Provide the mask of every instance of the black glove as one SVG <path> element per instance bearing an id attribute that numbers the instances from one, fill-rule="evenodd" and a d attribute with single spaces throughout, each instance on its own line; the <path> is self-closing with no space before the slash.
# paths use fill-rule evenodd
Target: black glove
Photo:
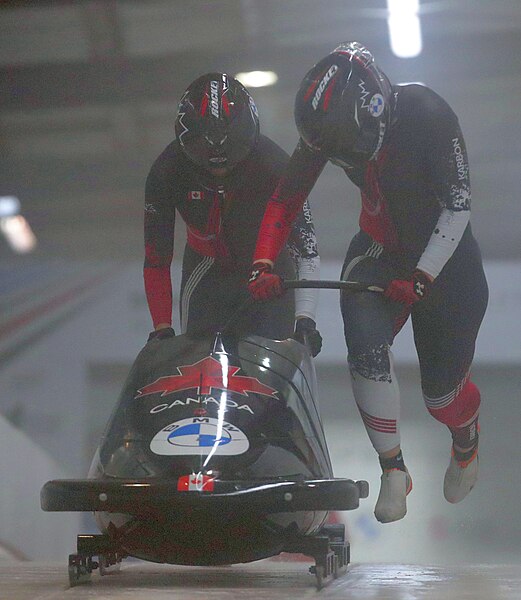
<path id="1" fill-rule="evenodd" d="M 153 331 L 149 334 L 147 342 L 155 339 L 160 340 L 170 338 L 175 336 L 175 332 L 172 327 L 168 327 Z"/>
<path id="2" fill-rule="evenodd" d="M 295 331 L 293 335 L 294 339 L 307 346 L 313 357 L 317 356 L 321 350 L 322 346 L 322 338 L 319 332 L 316 328 L 316 324 L 314 320 L 308 317 L 301 317 L 297 319 L 295 326 Z"/>

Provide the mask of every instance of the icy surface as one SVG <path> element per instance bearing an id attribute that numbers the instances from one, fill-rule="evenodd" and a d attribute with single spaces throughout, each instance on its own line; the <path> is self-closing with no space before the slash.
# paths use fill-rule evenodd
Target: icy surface
<path id="1" fill-rule="evenodd" d="M 216 600 L 240 599 L 271 600 L 283 600 L 319 597 L 324 599 L 385 600 L 520 600 L 521 575 L 516 565 L 474 565 L 450 567 L 390 564 L 353 564 L 344 576 L 334 581 L 319 593 L 315 590 L 313 576 L 307 573 L 308 563 L 265 560 L 257 563 L 221 568 L 195 568 L 154 565 L 138 562 L 125 565 L 119 573 L 102 577 L 94 573 L 90 584 L 68 588 L 66 565 L 35 563 L 0 563 L 1 599 L 6 600 L 81 600 L 85 599 L 110 600 L 189 600 L 201 598 Z"/>

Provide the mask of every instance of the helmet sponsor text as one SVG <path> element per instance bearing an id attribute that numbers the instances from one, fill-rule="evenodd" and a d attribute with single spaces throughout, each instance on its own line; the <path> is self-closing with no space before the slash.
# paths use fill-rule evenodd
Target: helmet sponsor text
<path id="1" fill-rule="evenodd" d="M 333 64 L 326 73 L 322 79 L 316 91 L 312 101 L 312 106 L 315 111 L 322 96 L 325 89 L 335 74 L 338 70 L 338 65 Z"/>
<path id="2" fill-rule="evenodd" d="M 219 118 L 219 85 L 217 81 L 210 81 L 210 108 L 211 112 L 214 117 Z"/>

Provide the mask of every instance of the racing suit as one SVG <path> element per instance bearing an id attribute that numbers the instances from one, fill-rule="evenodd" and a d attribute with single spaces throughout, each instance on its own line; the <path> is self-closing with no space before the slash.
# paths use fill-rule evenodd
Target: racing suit
<path id="1" fill-rule="evenodd" d="M 226 177 L 217 178 L 194 166 L 183 153 L 176 139 L 170 143 L 154 162 L 146 181 L 144 226 L 145 248 L 144 279 L 147 299 L 154 326 L 172 323 L 172 288 L 170 270 L 173 254 L 176 211 L 180 214 L 186 225 L 187 237 L 184 253 L 179 307 L 182 331 L 194 335 L 211 334 L 222 328 L 248 298 L 246 285 L 258 231 L 266 206 L 288 162 L 288 155 L 270 139 L 261 135 L 253 152 Z M 276 339 L 284 339 L 292 334 L 295 317 L 304 316 L 315 320 L 317 293 L 312 290 L 297 290 L 295 294 L 288 294 L 265 305 L 255 304 L 238 316 L 233 329 L 240 334 L 254 333 Z M 311 213 L 307 202 L 299 211 L 287 241 L 277 261 L 276 271 L 285 278 L 301 277 L 305 279 L 319 278 L 319 257 Z"/>
<path id="2" fill-rule="evenodd" d="M 394 112 L 391 128 L 376 159 L 359 168 L 345 167 L 346 174 L 361 191 L 360 230 L 348 247 L 341 278 L 379 285 L 385 289 L 391 281 L 410 278 L 416 268 L 434 278 L 428 297 L 409 306 L 395 302 L 378 293 L 341 294 L 341 307 L 354 395 L 373 446 L 380 454 L 399 446 L 399 397 L 392 366 L 391 344 L 411 312 L 425 404 L 432 416 L 448 426 L 459 446 L 469 447 L 476 435 L 475 427 L 480 401 L 479 391 L 469 377 L 478 331 L 487 306 L 488 290 L 479 250 L 469 223 L 471 196 L 466 148 L 456 115 L 442 98 L 424 85 L 410 84 L 393 87 Z M 292 156 L 288 169 L 270 201 L 260 229 L 254 260 L 274 260 L 283 244 L 295 216 L 329 159 L 300 141 Z"/>

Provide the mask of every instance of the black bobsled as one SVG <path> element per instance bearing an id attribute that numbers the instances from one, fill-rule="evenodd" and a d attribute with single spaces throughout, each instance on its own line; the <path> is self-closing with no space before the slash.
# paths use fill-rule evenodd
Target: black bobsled
<path id="1" fill-rule="evenodd" d="M 212 338 L 194 339 L 185 335 L 149 342 L 138 355 L 98 448 L 87 479 L 48 481 L 41 490 L 41 505 L 44 511 L 93 511 L 102 534 L 78 536 L 76 553 L 69 556 L 69 578 L 72 586 L 84 582 L 98 566 L 102 574 L 128 556 L 156 562 L 184 565 L 220 565 L 254 561 L 289 551 L 312 556 L 316 564 L 309 570 L 315 573 L 319 587 L 346 569 L 349 562 L 349 547 L 342 524 L 326 525 L 328 511 L 354 510 L 368 494 L 368 482 L 334 478 L 318 408 L 315 369 L 307 348 L 293 339 L 278 341 L 254 336 L 238 339 L 223 333 Z M 304 286 L 306 282 L 285 282 L 290 287 Z"/>

